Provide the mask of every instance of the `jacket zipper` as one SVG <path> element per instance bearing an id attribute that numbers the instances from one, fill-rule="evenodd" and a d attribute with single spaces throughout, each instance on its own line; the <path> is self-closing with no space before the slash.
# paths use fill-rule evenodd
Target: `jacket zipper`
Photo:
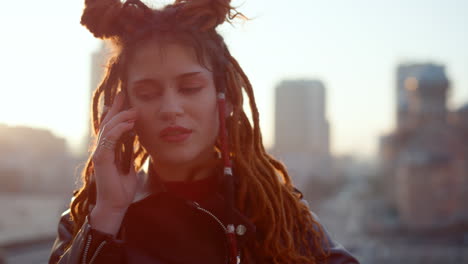
<path id="1" fill-rule="evenodd" d="M 221 226 L 225 233 L 226 235 L 228 232 L 228 231 L 225 225 L 212 213 L 208 210 L 204 208 L 203 208 L 196 202 L 192 201 L 192 202 L 198 210 L 199 210 L 209 215 Z M 237 261 L 238 264 L 240 263 L 240 252 L 238 252 L 236 257 Z M 228 242 L 226 238 L 226 242 L 228 246 L 230 244 L 229 241 Z"/>
<path id="2" fill-rule="evenodd" d="M 83 255 L 82 264 L 86 264 L 87 255 L 88 253 L 91 242 L 91 235 L 88 235 L 88 237 L 87 241 Z"/>
<path id="3" fill-rule="evenodd" d="M 92 236 L 90 235 L 92 234 L 88 235 L 88 239 L 86 245 L 83 256 L 82 264 L 86 264 L 87 255 L 88 255 L 89 248 L 91 244 Z M 92 264 L 104 245 L 106 244 L 106 241 L 102 241 L 94 253 L 89 263 L 90 264 Z"/>
<path id="4" fill-rule="evenodd" d="M 197 202 L 193 202 L 193 203 L 196 207 L 199 210 L 204 212 L 209 215 L 218 222 L 219 225 L 221 226 L 225 233 L 227 233 L 227 228 L 225 226 L 214 214 L 207 210 L 201 207 Z"/>
<path id="5" fill-rule="evenodd" d="M 191 202 L 195 205 L 196 209 L 197 209 L 207 214 L 213 218 L 222 228 L 225 233 L 227 233 L 227 229 L 225 225 L 221 222 L 219 218 L 217 217 L 207 209 L 203 208 L 196 202 Z M 86 264 L 86 260 L 92 238 L 89 234 L 88 238 L 84 253 L 83 258 L 82 264 Z M 103 241 L 98 247 L 93 255 L 93 256 L 88 264 L 92 264 L 100 251 L 102 248 L 106 243 L 106 241 Z M 240 257 L 238 254 L 237 259 L 237 263 L 240 263 Z M 227 244 L 229 244 L 228 240 L 227 242 L 226 240 Z"/>

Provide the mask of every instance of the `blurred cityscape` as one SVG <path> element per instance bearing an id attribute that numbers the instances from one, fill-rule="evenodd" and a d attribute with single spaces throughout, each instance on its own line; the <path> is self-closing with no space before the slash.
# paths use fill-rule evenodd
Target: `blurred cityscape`
<path id="1" fill-rule="evenodd" d="M 350 155 L 335 156 L 330 150 L 330 131 L 334 127 L 327 119 L 326 86 L 321 80 L 309 79 L 282 80 L 276 87 L 275 132 L 275 142 L 270 152 L 286 165 L 295 184 L 303 192 L 311 207 L 334 238 L 354 254 L 363 263 L 468 263 L 468 148 L 468 106 L 452 110 L 447 108 L 447 100 L 450 89 L 450 79 L 446 75 L 444 66 L 430 63 L 406 63 L 397 66 L 395 80 L 396 101 L 395 106 L 396 128 L 380 138 L 368 138 L 379 142 L 379 153 L 372 159 L 364 159 Z M 81 156 L 73 155 L 67 147 L 65 139 L 54 136 L 51 132 L 41 129 L 0 125 L 0 209 L 3 213 L 0 217 L 0 254 L 7 263 L 46 263 L 54 239 L 60 214 L 67 208 L 73 191 L 79 185 L 78 178 L 90 143 L 86 139 Z M 100 77 L 104 48 L 93 55 L 92 82 L 90 86 L 95 87 Z M 365 130 L 366 124 L 355 124 Z"/>
<path id="2" fill-rule="evenodd" d="M 271 151 L 286 164 L 297 186 L 302 190 L 310 205 L 336 240 L 341 243 L 364 263 L 432 263 L 468 263 L 468 155 L 468 104 L 452 111 L 447 108 L 450 80 L 446 75 L 444 66 L 431 63 L 406 63 L 397 66 L 395 90 L 397 99 L 395 105 L 396 126 L 393 131 L 374 140 L 379 140 L 379 152 L 373 160 L 364 160 L 351 156 L 334 156 L 330 154 L 329 145 L 330 126 L 326 114 L 326 88 L 320 80 L 285 80 L 276 87 L 275 132 L 275 145 Z M 365 124 L 355 124 L 365 129 Z"/>

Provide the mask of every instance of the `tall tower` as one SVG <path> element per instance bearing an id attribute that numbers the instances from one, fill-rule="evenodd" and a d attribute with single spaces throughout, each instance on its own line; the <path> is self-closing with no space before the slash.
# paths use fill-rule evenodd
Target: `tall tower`
<path id="1" fill-rule="evenodd" d="M 418 82 L 418 86 L 416 90 L 418 99 L 415 103 L 414 114 L 423 121 L 445 121 L 447 117 L 447 97 L 449 86 L 449 81 L 446 75 L 444 66 L 429 64 L 424 66 L 420 73 L 415 77 Z"/>
<path id="2" fill-rule="evenodd" d="M 285 80 L 278 85 L 276 89 L 275 126 L 275 150 L 282 152 L 305 152 L 315 154 L 329 155 L 329 125 L 326 118 L 325 101 L 325 89 L 323 83 L 317 80 Z"/>
<path id="3" fill-rule="evenodd" d="M 285 80 L 279 84 L 276 88 L 275 127 L 275 144 L 273 152 L 287 167 L 295 185 L 299 188 L 303 190 L 306 195 L 311 189 L 310 183 L 313 178 L 330 181 L 334 180 L 331 174 L 331 162 L 329 138 L 329 124 L 326 118 L 325 101 L 325 89 L 323 83 L 317 80 Z"/>
<path id="4" fill-rule="evenodd" d="M 444 120 L 447 113 L 446 101 L 447 97 L 447 91 L 449 87 L 449 82 L 445 72 L 444 66 L 433 64 L 401 64 L 397 70 L 397 83 L 396 87 L 397 91 L 397 130 L 400 131 L 413 127 L 415 124 L 429 120 Z"/>

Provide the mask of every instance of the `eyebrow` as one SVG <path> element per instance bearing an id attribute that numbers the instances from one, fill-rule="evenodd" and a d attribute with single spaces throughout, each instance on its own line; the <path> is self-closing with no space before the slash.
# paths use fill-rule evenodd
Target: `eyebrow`
<path id="1" fill-rule="evenodd" d="M 132 84 L 133 88 L 136 88 L 136 85 L 140 84 L 144 84 L 146 83 L 158 85 L 161 83 L 156 79 L 149 78 L 145 78 L 133 82 Z M 176 78 L 176 79 L 180 79 L 193 76 L 200 74 L 202 73 L 198 71 L 195 72 L 189 72 L 177 75 Z"/>
<path id="2" fill-rule="evenodd" d="M 186 72 L 188 73 L 181 74 L 175 77 L 178 79 L 186 77 L 189 77 L 200 74 L 202 72 Z"/>

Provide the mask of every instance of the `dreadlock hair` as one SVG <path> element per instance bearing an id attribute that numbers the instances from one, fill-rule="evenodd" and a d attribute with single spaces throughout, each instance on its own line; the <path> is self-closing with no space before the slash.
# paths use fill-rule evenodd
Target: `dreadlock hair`
<path id="1" fill-rule="evenodd" d="M 161 9 L 152 9 L 138 0 L 129 0 L 123 3 L 119 0 L 85 0 L 85 8 L 80 22 L 96 37 L 110 41 L 116 52 L 108 61 L 105 76 L 93 94 L 92 105 L 92 123 L 94 136 L 98 136 L 100 124 L 107 113 L 99 111 L 103 103 L 106 107 L 111 105 L 119 89 L 125 91 L 127 66 L 129 60 L 133 53 L 138 52 L 138 45 L 146 41 L 155 40 L 159 43 L 174 41 L 194 49 L 198 60 L 205 66 L 208 61 L 214 76 L 216 89 L 224 88 L 227 100 L 232 106 L 232 111 L 226 121 L 230 150 L 229 154 L 233 161 L 235 174 L 238 180 L 234 204 L 237 209 L 242 212 L 257 226 L 257 241 L 249 241 L 250 245 L 241 249 L 245 259 L 255 260 L 255 263 L 316 263 L 327 255 L 324 245 L 325 241 L 323 231 L 318 223 L 312 216 L 307 206 L 300 201 L 302 194 L 296 191 L 284 165 L 265 152 L 259 125 L 259 116 L 251 83 L 237 61 L 232 57 L 222 37 L 216 32 L 216 27 L 226 21 L 230 23 L 236 17 L 246 18 L 230 5 L 230 0 L 177 0 Z M 70 206 L 75 236 L 90 212 L 90 206 L 96 203 L 96 186 L 92 176 L 95 170 L 90 156 L 81 175 L 82 186 L 75 192 Z M 130 151 L 135 161 L 135 169 L 140 170 L 149 155 L 139 141 L 138 136 L 126 138 L 117 151 Z M 243 91 L 247 95 L 250 105 L 252 124 L 243 109 Z"/>

